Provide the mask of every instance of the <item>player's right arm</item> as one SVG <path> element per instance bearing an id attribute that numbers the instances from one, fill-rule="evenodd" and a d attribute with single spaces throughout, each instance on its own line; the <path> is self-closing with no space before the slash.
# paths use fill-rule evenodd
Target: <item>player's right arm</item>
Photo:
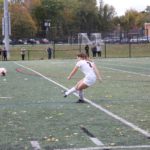
<path id="1" fill-rule="evenodd" d="M 75 66 L 67 78 L 69 80 L 73 77 L 71 76 L 75 76 L 74 75 L 78 70 L 79 67 L 77 66 Z"/>

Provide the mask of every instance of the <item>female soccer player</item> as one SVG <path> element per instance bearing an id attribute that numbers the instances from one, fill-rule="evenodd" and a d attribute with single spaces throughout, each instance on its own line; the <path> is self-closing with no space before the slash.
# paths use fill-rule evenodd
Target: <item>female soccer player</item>
<path id="1" fill-rule="evenodd" d="M 86 54 L 82 53 L 81 53 L 77 55 L 77 59 L 78 61 L 68 77 L 66 78 L 69 80 L 73 77 L 80 67 L 82 73 L 86 76 L 84 78 L 79 81 L 76 85 L 64 93 L 64 97 L 66 97 L 70 94 L 74 92 L 78 92 L 79 94 L 79 101 L 78 99 L 77 103 L 84 103 L 83 90 L 91 86 L 95 83 L 97 78 L 101 81 L 102 81 L 102 79 L 98 70 L 95 64 L 93 63 L 95 62 L 90 61 Z"/>

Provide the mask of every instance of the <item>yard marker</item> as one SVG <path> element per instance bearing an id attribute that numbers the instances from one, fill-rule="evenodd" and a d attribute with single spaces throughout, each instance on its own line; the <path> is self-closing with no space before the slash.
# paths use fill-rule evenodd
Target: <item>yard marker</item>
<path id="1" fill-rule="evenodd" d="M 38 142 L 39 141 L 30 141 L 31 144 L 34 150 L 41 150 L 41 148 Z"/>
<path id="2" fill-rule="evenodd" d="M 13 97 L 0 97 L 0 99 L 11 99 Z"/>
<path id="3" fill-rule="evenodd" d="M 92 105 L 93 106 L 104 112 L 110 116 L 121 122 L 126 125 L 130 127 L 136 131 L 137 131 L 142 134 L 148 138 L 150 138 L 150 133 L 142 129 L 130 122 L 120 117 L 106 109 L 102 107 L 102 106 L 95 103 L 85 98 L 85 101 Z M 32 71 L 36 73 L 45 79 L 57 85 L 66 90 L 67 90 L 67 88 L 51 79 L 32 69 L 28 67 L 22 65 L 16 62 L 15 62 L 16 64 L 22 67 Z M 74 93 L 74 95 L 78 97 L 77 93 Z"/>
<path id="4" fill-rule="evenodd" d="M 129 149 L 134 149 L 138 150 L 139 149 L 140 150 L 144 148 L 150 148 L 150 145 L 136 145 L 134 146 L 104 146 L 94 147 L 80 148 L 75 148 L 61 149 L 53 149 L 56 150 L 109 150 L 107 149 L 111 150 L 124 149 L 126 150 Z"/>
<path id="5" fill-rule="evenodd" d="M 87 134 L 92 142 L 99 146 L 104 146 L 104 144 L 97 138 L 84 127 L 82 127 L 80 128 L 84 131 L 83 132 Z"/>

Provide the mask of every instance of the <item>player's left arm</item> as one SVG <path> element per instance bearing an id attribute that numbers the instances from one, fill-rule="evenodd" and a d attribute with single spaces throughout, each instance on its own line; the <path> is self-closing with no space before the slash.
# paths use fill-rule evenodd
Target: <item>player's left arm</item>
<path id="1" fill-rule="evenodd" d="M 100 73 L 96 65 L 93 63 L 93 66 L 92 64 L 95 74 L 96 72 L 96 75 L 99 81 L 102 81 L 102 78 Z"/>

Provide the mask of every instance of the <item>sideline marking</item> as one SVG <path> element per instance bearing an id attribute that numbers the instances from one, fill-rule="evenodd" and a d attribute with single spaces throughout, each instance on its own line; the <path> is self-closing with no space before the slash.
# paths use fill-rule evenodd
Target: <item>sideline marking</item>
<path id="1" fill-rule="evenodd" d="M 108 64 L 105 62 L 105 64 L 103 63 L 104 65 L 109 65 L 109 66 L 123 66 L 123 67 L 136 68 L 138 69 L 150 70 L 150 68 L 146 68 L 146 67 L 138 67 L 138 66 L 132 66 L 129 64 L 128 65 L 121 65 L 121 64 L 120 65 L 118 64 L 118 65 L 115 64 L 112 64 L 112 63 L 110 64 L 109 63 Z M 130 66 L 129 65 L 130 65 Z"/>
<path id="2" fill-rule="evenodd" d="M 53 149 L 56 150 L 102 150 L 107 149 L 105 150 L 111 149 L 109 150 L 114 149 L 116 149 L 114 150 L 119 149 L 126 149 L 124 150 L 129 149 L 140 149 L 141 150 L 141 148 L 150 148 L 150 145 L 137 145 L 135 146 L 106 146 L 96 147 L 82 148 L 76 148 L 62 149 Z"/>
<path id="3" fill-rule="evenodd" d="M 150 138 L 150 133 L 142 129 L 130 122 L 120 117 L 104 108 L 102 106 L 95 103 L 85 98 L 85 102 L 86 101 L 93 106 L 104 112 L 110 116 L 121 122 L 126 125 L 130 127 L 136 131 L 137 131 L 142 134 L 148 138 Z M 67 90 L 67 88 L 51 79 L 32 69 L 28 67 L 22 65 L 16 62 L 13 62 L 16 64 L 22 67 L 32 71 L 36 73 L 45 79 L 61 87 L 66 90 Z M 78 94 L 76 93 L 73 94 L 76 95 L 78 98 Z"/>
<path id="4" fill-rule="evenodd" d="M 140 73 L 129 71 L 127 71 L 119 69 L 115 69 L 110 67 L 106 67 L 102 66 L 102 68 L 110 69 L 110 70 L 123 72 L 137 75 L 150 77 L 150 75 L 148 75 Z"/>
<path id="5" fill-rule="evenodd" d="M 34 150 L 40 150 L 41 148 L 38 142 L 39 141 L 30 141 L 31 144 Z"/>

